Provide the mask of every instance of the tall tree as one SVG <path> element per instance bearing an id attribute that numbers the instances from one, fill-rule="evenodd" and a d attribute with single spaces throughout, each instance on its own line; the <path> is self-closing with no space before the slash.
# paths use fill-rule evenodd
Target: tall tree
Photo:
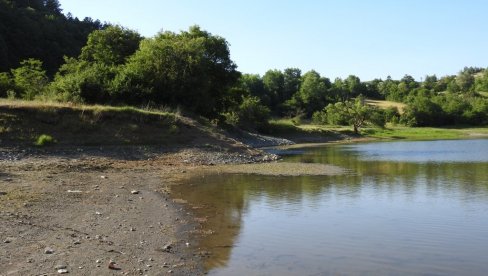
<path id="1" fill-rule="evenodd" d="M 113 26 L 109 26 L 102 30 L 96 30 L 89 35 L 87 43 L 82 49 L 80 59 L 91 62 L 99 62 L 108 65 L 116 65 L 123 64 L 127 58 L 135 52 L 139 48 L 139 44 L 142 38 L 137 32 L 117 25 Z"/>
<path id="2" fill-rule="evenodd" d="M 135 53 L 121 69 L 115 81 L 115 88 L 119 93 L 119 100 L 139 104 L 151 101 L 158 104 L 164 104 L 175 107 L 180 105 L 189 110 L 205 116 L 214 116 L 221 112 L 226 105 L 230 88 L 236 84 L 240 74 L 236 69 L 236 65 L 230 58 L 228 43 L 224 38 L 214 35 L 201 29 L 197 26 L 192 26 L 188 31 L 184 31 L 179 34 L 171 32 L 164 32 L 151 39 L 146 39 L 141 42 L 139 50 Z"/>

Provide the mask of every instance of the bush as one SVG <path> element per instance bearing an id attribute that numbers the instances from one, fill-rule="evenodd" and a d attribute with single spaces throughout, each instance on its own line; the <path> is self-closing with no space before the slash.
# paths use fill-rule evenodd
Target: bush
<path id="1" fill-rule="evenodd" d="M 261 131 L 265 129 L 268 125 L 268 121 L 270 118 L 270 112 L 269 108 L 261 104 L 260 99 L 254 96 L 246 96 L 242 98 L 242 102 L 237 108 L 237 110 L 233 110 L 222 114 L 224 117 L 227 124 L 244 129 Z"/>
<path id="2" fill-rule="evenodd" d="M 56 141 L 52 136 L 45 134 L 41 134 L 37 139 L 35 143 L 36 146 L 44 146 L 56 143 Z"/>

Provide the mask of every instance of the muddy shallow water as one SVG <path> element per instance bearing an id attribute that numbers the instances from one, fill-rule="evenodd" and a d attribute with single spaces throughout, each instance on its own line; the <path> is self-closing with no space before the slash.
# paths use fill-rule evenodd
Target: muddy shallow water
<path id="1" fill-rule="evenodd" d="M 173 195 L 183 198 L 193 207 L 197 218 L 204 225 L 198 247 L 208 253 L 205 264 L 210 275 L 397 275 L 411 274 L 448 275 L 485 275 L 488 268 L 488 184 L 488 139 L 470 140 L 366 143 L 350 145 L 334 145 L 293 150 L 285 158 L 286 170 L 293 170 L 292 162 L 300 163 L 299 168 L 307 164 L 328 164 L 343 168 L 348 173 L 329 175 L 302 175 L 298 174 L 276 175 L 246 174 L 244 170 L 235 170 L 230 173 L 199 173 L 181 185 L 172 187 Z"/>

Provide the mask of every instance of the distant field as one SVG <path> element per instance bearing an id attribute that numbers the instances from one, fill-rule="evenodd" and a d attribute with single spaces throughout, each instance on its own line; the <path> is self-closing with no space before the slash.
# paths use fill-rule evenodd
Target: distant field
<path id="1" fill-rule="evenodd" d="M 398 102 L 389 101 L 379 100 L 373 100 L 367 99 L 365 102 L 370 105 L 376 106 L 380 108 L 384 109 L 392 107 L 396 107 L 397 108 L 399 113 L 401 114 L 403 113 L 406 106 L 406 104 Z"/>

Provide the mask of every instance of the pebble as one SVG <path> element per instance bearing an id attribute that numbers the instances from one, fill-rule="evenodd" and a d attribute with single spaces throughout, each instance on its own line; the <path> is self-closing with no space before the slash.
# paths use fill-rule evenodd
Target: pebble
<path id="1" fill-rule="evenodd" d="M 130 231 L 136 231 L 134 227 L 133 229 L 131 226 Z"/>
<path id="2" fill-rule="evenodd" d="M 101 263 L 101 261 L 102 260 L 98 259 L 97 258 L 96 263 Z"/>
<path id="3" fill-rule="evenodd" d="M 56 271 L 60 274 L 65 274 L 69 272 L 67 269 L 59 269 Z"/>
<path id="4" fill-rule="evenodd" d="M 53 249 L 48 247 L 49 248 L 45 248 L 44 253 L 47 254 L 53 254 L 54 252 L 54 250 Z"/>
<path id="5" fill-rule="evenodd" d="M 81 244 L 81 241 L 80 240 L 76 240 L 72 243 L 76 245 Z"/>
<path id="6" fill-rule="evenodd" d="M 101 179 L 105 179 L 108 178 L 104 175 L 101 175 L 100 177 Z"/>
<path id="7" fill-rule="evenodd" d="M 5 243 L 11 243 L 12 241 L 12 239 L 11 238 L 7 238 L 2 242 Z"/>
<path id="8" fill-rule="evenodd" d="M 97 211 L 97 212 L 94 213 L 97 215 L 102 215 L 102 213 Z"/>
<path id="9" fill-rule="evenodd" d="M 138 194 L 141 193 L 137 190 L 133 190 L 132 189 L 131 194 Z"/>

